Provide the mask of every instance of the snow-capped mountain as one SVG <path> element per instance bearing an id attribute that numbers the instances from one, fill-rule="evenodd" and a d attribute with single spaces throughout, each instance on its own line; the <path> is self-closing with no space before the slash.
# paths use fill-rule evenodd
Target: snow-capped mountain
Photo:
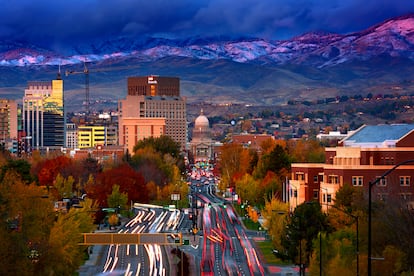
<path id="1" fill-rule="evenodd" d="M 363 31 L 343 35 L 318 32 L 307 33 L 289 40 L 279 41 L 273 41 L 253 38 L 232 40 L 221 38 L 215 38 L 176 40 L 157 38 L 142 38 L 134 39 L 120 38 L 83 45 L 74 45 L 68 50 L 58 52 L 47 49 L 42 49 L 34 45 L 27 45 L 20 43 L 3 43 L 0 47 L 0 66 L 55 65 L 68 65 L 87 62 L 96 62 L 117 59 L 126 59 L 130 58 L 143 61 L 153 61 L 168 57 L 184 57 L 202 60 L 218 60 L 223 59 L 243 63 L 268 64 L 300 64 L 318 67 L 332 66 L 351 61 L 363 61 L 380 56 L 386 56 L 414 60 L 414 13 L 388 20 Z"/>

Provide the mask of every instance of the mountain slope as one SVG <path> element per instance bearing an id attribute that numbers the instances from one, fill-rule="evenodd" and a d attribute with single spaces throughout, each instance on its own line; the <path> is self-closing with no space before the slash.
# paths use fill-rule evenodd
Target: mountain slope
<path id="1" fill-rule="evenodd" d="M 84 74 L 65 76 L 64 71 L 69 70 L 82 71 L 84 60 L 88 61 L 90 72 L 90 99 L 97 105 L 107 102 L 112 106 L 116 106 L 116 100 L 126 95 L 126 79 L 130 76 L 151 74 L 180 77 L 182 94 L 187 97 L 190 103 L 205 101 L 216 103 L 230 102 L 263 105 L 272 105 L 283 104 L 290 100 L 312 100 L 335 96 L 374 93 L 410 93 L 412 89 L 414 49 L 414 15 L 408 15 L 388 20 L 363 31 L 344 35 L 319 32 L 308 33 L 285 41 L 271 41 L 260 39 L 197 38 L 182 40 L 172 40 L 156 38 L 140 38 L 133 40 L 122 38 L 73 47 L 68 51 L 58 53 L 48 49 L 41 49 L 34 45 L 10 42 L 4 42 L 0 47 L 0 92 L 3 97 L 22 98 L 27 80 L 49 80 L 54 78 L 60 64 L 65 84 L 68 109 L 77 109 L 84 99 Z"/>

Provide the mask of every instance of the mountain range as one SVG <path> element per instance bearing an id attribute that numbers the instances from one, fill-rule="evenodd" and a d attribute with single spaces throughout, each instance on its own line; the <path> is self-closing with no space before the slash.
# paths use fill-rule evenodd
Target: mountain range
<path id="1" fill-rule="evenodd" d="M 257 38 L 232 38 L 220 37 L 181 39 L 171 39 L 148 37 L 131 38 L 121 37 L 75 45 L 69 45 L 64 49 L 47 49 L 21 42 L 0 42 L 0 96 L 8 98 L 21 98 L 24 93 L 24 88 L 29 80 L 52 80 L 60 68 L 65 82 L 65 88 L 68 106 L 78 107 L 83 98 L 85 79 L 82 73 L 85 61 L 90 71 L 90 100 L 98 102 L 115 102 L 126 95 L 126 80 L 128 76 L 144 75 L 180 76 L 182 95 L 187 97 L 188 102 L 235 103 L 258 105 L 274 105 L 283 104 L 292 99 L 299 100 L 312 100 L 329 97 L 360 94 L 411 93 L 414 87 L 413 77 L 414 45 L 414 13 L 387 20 L 362 31 L 346 34 L 337 34 L 322 32 L 306 33 L 288 40 L 268 40 Z M 64 75 L 64 71 L 74 71 L 80 73 Z"/>

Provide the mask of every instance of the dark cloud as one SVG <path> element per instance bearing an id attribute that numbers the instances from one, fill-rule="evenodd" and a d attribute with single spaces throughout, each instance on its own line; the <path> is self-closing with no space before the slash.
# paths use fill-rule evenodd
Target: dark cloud
<path id="1" fill-rule="evenodd" d="M 218 35 L 263 37 L 271 39 L 286 39 L 309 31 L 320 30 L 341 33 L 345 33 L 362 30 L 391 17 L 414 12 L 414 1 L 402 0 L 329 0 L 236 0 L 153 0 L 149 1 L 137 0 L 73 0 L 69 1 L 31 0 L 6 1 L 0 0 L 0 40 L 12 40 L 27 41 L 43 45 L 59 45 L 76 43 L 122 35 L 129 36 L 149 35 L 175 37 L 204 36 Z"/>

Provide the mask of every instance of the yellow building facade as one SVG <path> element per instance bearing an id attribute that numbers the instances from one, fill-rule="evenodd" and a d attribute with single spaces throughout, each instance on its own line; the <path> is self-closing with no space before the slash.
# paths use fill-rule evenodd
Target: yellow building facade
<path id="1" fill-rule="evenodd" d="M 103 126 L 79 126 L 78 129 L 78 148 L 82 149 L 83 148 L 90 148 L 105 144 L 105 127 Z"/>

